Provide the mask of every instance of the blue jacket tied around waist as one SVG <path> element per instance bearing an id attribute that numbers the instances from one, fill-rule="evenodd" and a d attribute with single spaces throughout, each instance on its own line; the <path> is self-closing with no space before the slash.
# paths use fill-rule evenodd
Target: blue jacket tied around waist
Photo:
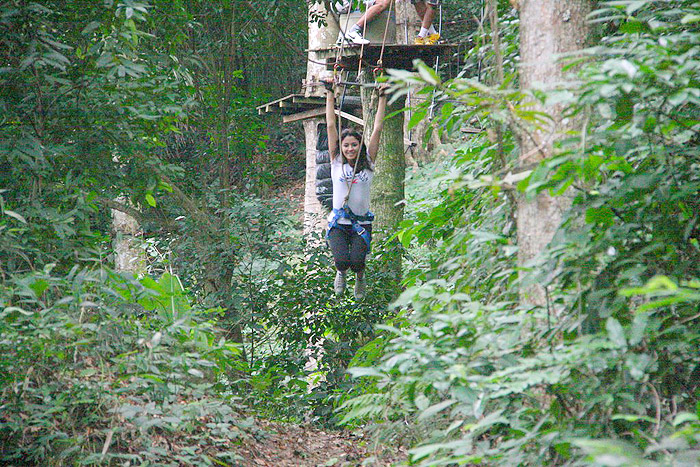
<path id="1" fill-rule="evenodd" d="M 352 212 L 347 205 L 340 209 L 333 209 L 333 218 L 329 224 L 326 236 L 327 239 L 331 229 L 337 226 L 340 219 L 344 218 L 350 220 L 353 229 L 357 234 L 361 236 L 367 245 L 368 251 L 370 251 L 371 238 L 369 232 L 358 222 L 372 222 L 374 219 L 374 214 L 369 210 L 366 215 L 360 216 L 357 215 Z"/>

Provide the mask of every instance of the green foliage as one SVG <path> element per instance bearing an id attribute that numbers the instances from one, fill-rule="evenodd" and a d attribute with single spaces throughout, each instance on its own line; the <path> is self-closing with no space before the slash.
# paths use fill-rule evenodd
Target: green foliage
<path id="1" fill-rule="evenodd" d="M 608 58 L 597 66 L 586 67 L 582 74 L 586 83 L 581 91 L 578 110 L 595 130 L 590 132 L 583 141 L 585 152 L 570 149 L 552 162 L 549 186 L 555 187 L 574 182 L 579 188 L 570 223 L 585 215 L 587 226 L 570 228 L 560 241 L 571 246 L 566 252 L 562 251 L 558 260 L 564 266 L 561 279 L 566 284 L 585 284 L 573 299 L 591 303 L 593 315 L 603 320 L 612 314 L 627 314 L 629 305 L 615 293 L 622 287 L 640 286 L 657 274 L 667 275 L 679 281 L 697 277 L 699 257 L 697 215 L 700 210 L 697 195 L 700 185 L 700 168 L 698 164 L 698 98 L 691 95 L 697 86 L 698 64 L 685 58 L 695 47 L 697 32 L 682 23 L 693 10 L 690 2 L 674 2 L 673 7 L 658 9 L 652 3 L 637 11 L 634 18 L 617 20 L 621 33 L 606 39 L 605 45 L 591 51 L 593 55 L 604 51 Z M 628 32 L 630 24 L 650 24 L 649 28 Z M 600 11 L 601 18 L 614 19 L 610 14 L 621 10 L 617 9 Z M 589 324 L 597 325 L 593 318 Z"/>
<path id="2" fill-rule="evenodd" d="M 221 376 L 230 372 L 239 352 L 238 348 L 216 336 L 212 311 L 199 311 L 192 308 L 176 277 L 165 275 L 157 281 L 147 277 L 140 280 L 103 270 L 91 271 L 75 267 L 65 276 L 56 275 L 48 265 L 43 271 L 16 277 L 5 282 L 0 292 L 0 351 L 0 385 L 3 402 L 0 412 L 1 462 L 41 465 L 63 465 L 77 463 L 113 464 L 118 461 L 147 462 L 163 465 L 209 465 L 213 459 L 236 460 L 234 441 L 248 436 L 245 431 L 251 424 L 237 414 L 236 402 L 214 397 L 222 387 L 218 382 Z M 181 445 L 177 451 L 169 449 L 166 437 Z"/>
<path id="3" fill-rule="evenodd" d="M 29 271 L 51 262 L 66 272 L 75 259 L 101 248 L 107 219 L 97 211 L 103 199 L 114 199 L 125 193 L 132 196 L 133 204 L 154 203 L 153 195 L 159 191 L 156 170 L 171 174 L 175 169 L 149 156 L 158 144 L 157 133 L 170 131 L 188 98 L 182 86 L 189 76 L 182 68 L 157 47 L 169 38 L 156 39 L 145 32 L 156 19 L 147 13 L 147 2 L 96 3 L 87 8 L 78 4 L 46 1 L 42 3 L 11 1 L 0 6 L 0 55 L 3 65 L 0 71 L 0 162 L 3 169 L 0 179 L 6 206 L 27 220 L 27 233 L 8 258 L 10 269 Z"/>
<path id="4" fill-rule="evenodd" d="M 411 268 L 407 270 L 405 284 L 410 285 L 430 281 L 442 281 L 440 287 L 452 288 L 456 283 L 461 292 L 475 293 L 479 298 L 483 292 L 492 298 L 508 295 L 509 285 L 514 279 L 514 271 L 503 266 L 510 264 L 513 268 L 517 249 L 513 246 L 515 226 L 506 194 L 497 188 L 485 187 L 481 179 L 489 176 L 501 162 L 495 157 L 495 145 L 484 138 L 474 138 L 455 148 L 455 156 L 450 164 L 442 163 L 424 168 L 429 181 L 425 188 L 415 181 L 408 193 L 410 209 L 397 236 L 405 247 L 412 246 L 410 250 L 418 253 L 414 256 L 409 254 Z M 436 178 L 435 170 L 440 170 L 444 174 Z M 427 257 L 423 258 L 419 251 L 428 251 Z M 510 142 L 507 146 L 509 153 L 514 148 Z M 440 193 L 434 199 L 430 193 Z"/>
<path id="5" fill-rule="evenodd" d="M 326 421 L 334 399 L 350 385 L 344 369 L 356 350 L 369 339 L 389 300 L 381 289 L 359 306 L 351 299 L 337 301 L 331 296 L 332 271 L 327 254 L 302 256 L 289 205 L 262 199 L 279 180 L 266 148 L 265 127 L 253 108 L 271 92 L 298 83 L 299 72 L 291 66 L 305 62 L 303 25 L 307 11 L 303 3 L 278 0 L 254 4 L 259 21 L 250 21 L 251 2 L 141 1 L 83 3 L 47 1 L 34 2 L 10 1 L 0 5 L 0 238 L 1 393 L 0 430 L 1 463 L 32 463 L 38 465 L 145 463 L 161 465 L 235 463 L 234 445 L 246 439 L 253 424 L 237 414 L 239 400 L 220 398 L 222 390 L 263 411 L 284 408 L 279 417 L 297 417 L 312 407 Z M 116 206 L 139 220 L 152 262 L 144 278 L 121 277 L 103 268 L 112 255 L 109 208 Z M 280 33 L 302 53 L 278 55 Z M 316 368 L 303 369 L 315 351 L 319 362 Z M 224 335 L 245 344 L 235 347 L 220 338 Z M 259 60 L 274 52 L 275 66 Z M 300 27 L 275 28 L 275 23 Z"/>
<path id="6" fill-rule="evenodd" d="M 308 249 L 298 243 L 287 244 L 285 252 L 280 251 L 268 268 L 249 276 L 240 276 L 243 303 L 248 310 L 256 310 L 245 324 L 247 360 L 245 372 L 248 376 L 234 382 L 236 392 L 249 395 L 248 401 L 255 404 L 256 408 L 274 417 L 298 419 L 311 413 L 313 418 L 325 423 L 330 420 L 336 401 L 353 386 L 346 373 L 346 368 L 358 349 L 374 336 L 374 326 L 385 318 L 390 292 L 382 287 L 383 280 L 389 282 L 389 278 L 383 278 L 370 261 L 368 273 L 373 279 L 368 296 L 361 301 L 354 300 L 350 289 L 343 298 L 336 298 L 332 288 L 334 273 L 330 253 L 320 239 L 303 239 L 319 246 Z M 375 251 L 381 251 L 381 245 L 374 245 Z M 294 251 L 305 250 L 302 255 Z"/>
<path id="7" fill-rule="evenodd" d="M 420 465 L 486 464 L 527 465 L 661 465 L 697 463 L 700 441 L 698 414 L 700 389 L 698 263 L 698 181 L 698 62 L 690 57 L 697 54 L 696 2 L 607 1 L 591 16 L 606 24 L 607 32 L 585 62 L 578 63 L 576 86 L 535 97 L 564 105 L 580 129 L 560 144 L 554 157 L 519 179 L 507 173 L 515 158 L 509 130 L 491 146 L 481 135 L 460 147 L 439 179 L 443 190 L 436 196 L 423 189 L 424 202 L 398 235 L 404 244 L 424 243 L 429 249 L 412 249 L 421 266 L 407 278 L 408 289 L 394 305 L 403 309 L 408 321 L 401 326 L 384 328 L 390 337 L 380 363 L 352 370 L 374 392 L 345 402 L 344 421 L 351 423 L 374 421 L 379 434 L 401 431 L 404 440 L 412 445 L 411 460 Z M 573 189 L 575 199 L 567 218 L 550 245 L 544 265 L 525 279 L 547 286 L 549 304 L 545 309 L 517 307 L 513 291 L 516 281 L 512 230 L 505 229 L 512 200 L 501 191 L 515 185 L 527 194 L 547 190 L 556 196 Z M 395 82 L 421 83 L 448 103 L 440 114 L 443 131 L 452 135 L 475 115 L 494 128 L 505 122 L 511 130 L 534 126 L 547 116 L 529 111 L 518 91 L 489 88 L 471 78 L 442 82 L 423 68 L 423 73 L 394 73 Z"/>
<path id="8" fill-rule="evenodd" d="M 493 43 L 490 23 L 488 2 L 473 2 L 469 1 L 459 5 L 453 5 L 461 2 L 443 2 L 445 29 L 444 37 L 451 43 L 463 43 L 470 44 L 463 56 L 463 67 L 460 71 L 463 76 L 468 76 L 485 83 L 495 83 L 498 75 L 496 63 L 495 49 Z M 519 35 L 519 19 L 516 10 L 512 8 L 511 1 L 497 0 L 499 21 L 500 52 L 505 78 L 510 79 L 517 78 Z"/>

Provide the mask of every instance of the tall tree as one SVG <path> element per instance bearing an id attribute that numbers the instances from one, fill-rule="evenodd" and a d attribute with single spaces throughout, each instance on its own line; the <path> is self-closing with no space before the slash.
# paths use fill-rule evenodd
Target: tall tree
<path id="1" fill-rule="evenodd" d="M 140 273 L 145 272 L 146 266 L 146 253 L 141 244 L 140 238 L 143 233 L 138 221 L 127 213 L 112 208 L 112 229 L 115 236 L 113 241 L 114 257 L 114 268 L 118 271 L 129 271 L 135 273 Z M 127 197 L 120 197 L 116 201 L 126 206 L 130 205 Z"/>
<path id="2" fill-rule="evenodd" d="M 318 128 L 324 119 L 317 117 L 307 119 L 303 122 L 306 146 L 306 164 L 304 210 L 304 233 L 307 238 L 313 238 L 307 234 L 314 232 L 319 232 L 323 230 L 322 207 L 316 196 L 316 150 L 318 138 Z M 319 17 L 326 17 L 327 13 L 324 4 L 310 2 L 308 16 L 308 58 L 306 67 L 305 96 L 324 96 L 324 88 L 313 84 L 319 82 L 325 71 L 325 65 L 318 59 L 314 50 L 322 48 L 329 42 L 327 27 L 317 21 Z"/>
<path id="3" fill-rule="evenodd" d="M 386 115 L 390 116 L 386 119 L 381 136 L 380 145 L 376 159 L 375 175 L 371 195 L 371 205 L 376 216 L 373 233 L 374 238 L 380 241 L 385 240 L 394 233 L 403 219 L 404 211 L 404 192 L 405 164 L 403 134 L 404 126 L 404 114 L 400 111 L 403 107 L 403 101 L 390 99 L 387 105 Z M 376 106 L 376 93 L 367 85 L 374 82 L 374 76 L 366 71 L 361 74 L 361 82 L 364 84 L 362 94 L 364 121 L 368 128 L 372 128 Z M 395 247 L 381 255 L 380 269 L 387 273 L 397 285 L 402 276 L 401 261 L 401 253 L 398 242 L 394 242 Z"/>
<path id="4" fill-rule="evenodd" d="M 555 89 L 565 78 L 560 56 L 583 48 L 588 34 L 586 16 L 590 10 L 590 0 L 572 0 L 565 2 L 554 0 L 521 0 L 519 4 L 520 16 L 520 51 L 521 59 L 520 78 L 521 86 L 524 91 Z M 550 241 L 561 222 L 563 213 L 570 205 L 570 199 L 566 196 L 555 196 L 544 192 L 532 197 L 522 196 L 518 199 L 517 218 L 519 254 L 519 264 L 524 267 L 530 267 Z M 551 120 L 533 130 L 520 135 L 521 141 L 520 164 L 525 168 L 552 156 L 555 144 L 571 126 L 574 122 L 562 118 L 562 107 L 558 105 L 546 105 L 534 100 L 532 109 L 544 112 L 551 116 Z M 521 299 L 527 303 L 538 305 L 546 305 L 546 292 L 542 285 L 525 283 L 521 291 Z"/>

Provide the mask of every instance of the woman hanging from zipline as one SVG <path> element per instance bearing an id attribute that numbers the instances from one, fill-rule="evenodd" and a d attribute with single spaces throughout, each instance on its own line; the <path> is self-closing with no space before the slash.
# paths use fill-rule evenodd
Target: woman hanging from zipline
<path id="1" fill-rule="evenodd" d="M 365 148 L 362 134 L 350 128 L 343 129 L 339 136 L 335 110 L 335 98 L 333 86 L 326 86 L 326 117 L 329 153 L 331 158 L 331 174 L 333 186 L 333 209 L 328 218 L 329 225 L 327 237 L 337 271 L 334 283 L 334 290 L 337 295 L 342 295 L 346 286 L 347 269 L 351 269 L 355 274 L 354 296 L 359 299 L 364 297 L 366 293 L 365 261 L 370 248 L 373 215 L 370 211 L 370 187 L 372 182 L 375 158 L 377 154 L 386 108 L 386 96 L 383 88 L 378 87 L 378 106 L 369 143 Z"/>

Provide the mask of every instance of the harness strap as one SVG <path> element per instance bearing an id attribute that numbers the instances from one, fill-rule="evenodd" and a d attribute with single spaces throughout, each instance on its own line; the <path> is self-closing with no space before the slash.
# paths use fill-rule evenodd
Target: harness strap
<path id="1" fill-rule="evenodd" d="M 354 232 L 361 236 L 365 242 L 369 252 L 371 248 L 371 238 L 369 232 L 358 222 L 372 222 L 374 219 L 374 215 L 370 210 L 364 215 L 357 215 L 352 212 L 346 204 L 342 209 L 333 209 L 333 218 L 329 223 L 326 238 L 328 239 L 331 229 L 338 226 L 339 220 L 344 218 L 350 220 Z"/>

